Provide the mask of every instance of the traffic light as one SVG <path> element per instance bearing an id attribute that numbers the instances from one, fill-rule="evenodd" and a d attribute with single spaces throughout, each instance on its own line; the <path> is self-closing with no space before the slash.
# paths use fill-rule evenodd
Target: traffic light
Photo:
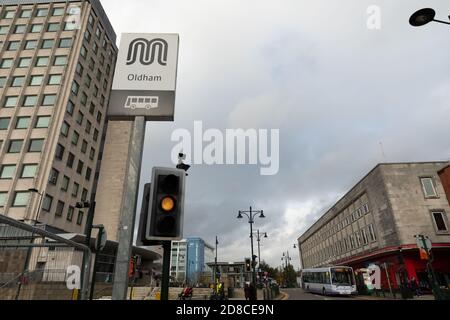
<path id="1" fill-rule="evenodd" d="M 146 240 L 181 240 L 183 236 L 184 200 L 185 178 L 186 174 L 184 170 L 169 168 L 153 168 L 150 194 L 149 201 Z"/>
<path id="2" fill-rule="evenodd" d="M 251 260 L 250 258 L 246 258 L 245 261 L 245 268 L 246 272 L 250 272 L 252 271 L 251 267 L 252 269 L 251 264 Z"/>

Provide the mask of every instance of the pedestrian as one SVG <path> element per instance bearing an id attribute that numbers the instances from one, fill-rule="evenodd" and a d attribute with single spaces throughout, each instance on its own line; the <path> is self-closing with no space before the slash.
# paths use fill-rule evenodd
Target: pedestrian
<path id="1" fill-rule="evenodd" d="M 245 283 L 244 290 L 245 300 L 249 300 L 250 298 L 250 289 L 248 283 Z"/>
<path id="2" fill-rule="evenodd" d="M 414 278 L 416 277 L 412 277 L 410 281 L 410 287 L 413 293 L 418 297 L 420 297 L 421 296 L 420 287 L 417 282 L 418 281 Z"/>

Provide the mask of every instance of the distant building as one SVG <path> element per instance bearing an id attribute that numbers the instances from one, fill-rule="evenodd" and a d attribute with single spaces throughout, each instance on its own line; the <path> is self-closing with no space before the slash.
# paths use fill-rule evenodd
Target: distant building
<path id="1" fill-rule="evenodd" d="M 200 275 L 205 272 L 210 272 L 210 270 L 207 263 L 214 261 L 214 248 L 210 245 L 200 238 L 187 238 L 187 239 L 172 242 L 171 267 L 171 275 L 172 279 L 180 283 L 189 283 L 194 284 L 199 281 Z"/>
<path id="2" fill-rule="evenodd" d="M 217 269 L 219 276 L 220 274 L 221 281 L 225 282 L 226 287 L 239 288 L 243 288 L 245 283 L 251 281 L 252 273 L 250 272 L 246 272 L 245 267 L 245 262 L 217 262 Z M 212 262 L 207 264 L 213 271 L 215 267 L 215 264 L 216 263 Z"/>
<path id="3" fill-rule="evenodd" d="M 382 269 L 381 278 L 383 288 L 396 288 L 407 280 L 413 277 L 419 280 L 422 287 L 429 287 L 425 261 L 420 259 L 419 252 L 414 236 L 419 234 L 428 235 L 433 243 L 433 252 L 435 260 L 433 264 L 439 283 L 447 286 L 450 282 L 450 227 L 448 217 L 450 207 L 446 195 L 448 191 L 449 162 L 427 162 L 423 163 L 409 163 L 379 164 L 358 183 L 298 239 L 302 268 L 310 268 L 331 265 L 349 265 L 356 269 L 365 268 L 371 264 L 376 264 Z M 386 274 L 390 275 L 388 280 Z"/>

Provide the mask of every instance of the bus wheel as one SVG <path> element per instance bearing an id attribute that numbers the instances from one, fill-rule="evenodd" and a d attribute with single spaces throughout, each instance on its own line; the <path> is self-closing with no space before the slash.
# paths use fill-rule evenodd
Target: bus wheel
<path id="1" fill-rule="evenodd" d="M 310 289 L 308 285 L 306 288 L 307 293 L 308 292 L 310 292 Z"/>
<path id="2" fill-rule="evenodd" d="M 322 293 L 325 297 L 326 294 L 326 290 L 327 289 L 323 288 Z"/>

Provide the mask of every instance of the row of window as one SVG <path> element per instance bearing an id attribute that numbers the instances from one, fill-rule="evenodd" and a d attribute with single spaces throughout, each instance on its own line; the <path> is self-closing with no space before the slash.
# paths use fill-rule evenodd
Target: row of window
<path id="1" fill-rule="evenodd" d="M 16 25 L 13 29 L 13 34 L 37 33 L 41 33 L 45 28 L 45 32 L 57 32 L 61 30 L 61 23 L 48 23 L 46 29 L 43 24 L 33 24 L 29 25 L 25 24 L 20 24 Z M 76 23 L 68 22 L 64 24 L 63 31 L 73 31 L 76 27 Z M 0 25 L 0 35 L 5 35 L 9 32 L 10 26 L 8 25 Z"/>
<path id="2" fill-rule="evenodd" d="M 345 228 L 361 218 L 370 212 L 369 205 L 365 203 L 346 216 L 339 222 L 331 222 L 307 241 L 304 247 L 308 250 L 336 234 Z M 333 220 L 337 221 L 338 217 Z"/>
<path id="3" fill-rule="evenodd" d="M 6 51 L 17 51 L 21 49 L 21 43 L 24 42 L 22 50 L 32 50 L 37 48 L 44 49 L 52 49 L 55 43 L 55 39 L 43 39 L 41 40 L 29 40 L 23 41 L 17 40 L 9 41 L 6 47 Z M 71 48 L 73 42 L 72 38 L 61 38 L 58 42 L 58 48 Z M 41 42 L 39 46 L 39 41 Z"/>
<path id="4" fill-rule="evenodd" d="M 55 158 L 60 161 L 62 161 L 64 157 L 65 152 L 65 148 L 62 144 L 58 144 L 56 149 Z M 69 151 L 67 159 L 66 164 L 67 167 L 73 169 L 75 162 L 75 155 Z M 83 169 L 85 165 L 83 161 L 79 160 L 76 168 L 76 172 L 81 175 L 83 173 Z M 92 169 L 86 165 L 85 180 L 90 181 L 92 173 Z M 95 156 L 95 149 L 91 147 L 89 155 L 90 160 L 94 160 Z M 82 152 L 82 153 L 86 153 L 87 149 L 87 142 L 86 145 L 83 141 Z"/>
<path id="5" fill-rule="evenodd" d="M 34 14 L 35 17 L 44 17 L 48 16 L 49 12 L 49 9 L 45 8 L 38 8 Z M 19 19 L 20 18 L 31 18 L 33 15 L 33 10 L 31 9 L 24 9 L 20 11 Z M 5 19 L 11 19 L 15 18 L 16 10 L 8 10 L 8 9 L 3 12 L 2 18 Z M 52 17 L 53 16 L 63 16 L 65 11 L 63 7 L 55 7 L 51 12 Z"/>
<path id="6" fill-rule="evenodd" d="M 44 80 L 44 75 L 32 75 L 29 80 L 27 84 L 29 86 L 40 86 L 43 84 Z M 60 85 L 62 80 L 62 74 L 50 74 L 46 82 L 47 85 Z M 11 87 L 22 87 L 25 83 L 25 76 L 13 76 L 11 82 Z"/>
<path id="7" fill-rule="evenodd" d="M 45 67 L 49 66 L 50 60 L 49 56 L 38 56 L 34 64 L 35 67 Z M 23 57 L 19 59 L 17 67 L 20 68 L 27 68 L 31 66 L 32 58 L 30 57 Z M 55 66 L 65 66 L 67 63 L 67 56 L 65 55 L 63 56 L 55 56 L 52 65 Z M 14 63 L 14 59 L 10 58 L 4 58 L 0 63 L 0 69 L 9 69 L 13 67 Z M 6 78 L 2 78 L 4 79 L 4 85 L 6 82 Z"/>
<path id="8" fill-rule="evenodd" d="M 23 179 L 31 179 L 35 178 L 37 172 L 38 164 L 23 164 L 21 167 L 20 174 L 20 178 Z M 15 175 L 17 167 L 17 165 L 15 164 L 7 164 L 9 165 L 4 165 L 1 167 L 0 174 L 0 179 L 13 179 Z"/>
<path id="9" fill-rule="evenodd" d="M 23 145 L 27 145 L 27 149 L 26 147 L 27 152 L 34 153 L 38 153 L 42 152 L 42 151 L 44 144 L 45 139 L 30 139 L 29 143 L 27 144 L 24 143 L 24 140 L 10 140 L 8 145 L 7 146 L 7 153 L 14 154 L 21 153 Z M 0 149 L 1 147 L 2 141 L 0 141 Z"/>
<path id="10" fill-rule="evenodd" d="M 23 107 L 35 107 L 37 104 L 38 100 L 38 96 L 36 95 L 27 95 L 29 96 L 24 96 L 21 100 L 19 96 L 6 96 L 3 103 L 2 107 L 5 108 L 14 108 L 18 106 L 20 101 Z M 43 94 L 40 103 L 41 107 L 42 106 L 50 107 L 55 105 L 57 96 L 56 94 Z"/>
<path id="11" fill-rule="evenodd" d="M 65 193 L 69 191 L 71 180 L 68 176 L 65 175 L 62 177 L 60 190 Z M 49 183 L 56 186 L 58 183 L 60 172 L 54 168 L 52 168 L 49 178 Z M 80 184 L 75 181 L 73 181 L 71 192 L 72 197 L 78 197 L 78 196 L 80 189 Z M 83 189 L 81 193 L 81 201 L 86 201 L 87 199 L 88 194 L 88 190 L 84 188 Z"/>
<path id="12" fill-rule="evenodd" d="M 30 191 L 16 191 L 14 195 L 11 206 L 16 208 L 21 207 L 27 207 L 30 197 Z M 46 212 L 50 212 L 52 207 L 53 201 L 53 197 L 47 194 L 44 198 L 42 202 L 42 210 Z M 62 217 L 66 205 L 63 201 L 58 201 L 56 208 L 55 215 L 58 217 Z M 0 192 L 0 207 L 2 208 L 6 206 L 6 201 L 8 194 L 7 192 Z M 67 221 L 72 221 L 75 209 L 73 206 L 69 206 L 67 213 Z M 78 211 L 77 224 L 82 225 L 84 215 L 83 211 Z"/>
<path id="13" fill-rule="evenodd" d="M 30 126 L 32 119 L 31 117 L 27 116 L 22 116 L 24 117 L 19 117 L 15 118 L 15 123 L 14 128 L 23 130 L 24 129 L 28 129 Z M 44 128 L 48 128 L 50 124 L 51 118 L 51 116 L 38 116 L 35 121 L 33 127 L 39 129 Z M 7 117 L 2 117 L 4 118 L 0 118 L 0 130 L 8 130 L 9 127 L 11 123 L 11 118 Z"/>
<path id="14" fill-rule="evenodd" d="M 370 225 L 341 240 L 337 241 L 330 245 L 322 249 L 314 254 L 308 254 L 312 255 L 316 262 L 334 258 L 339 255 L 344 254 L 352 250 L 357 249 L 372 242 L 376 242 L 376 235 L 373 224 Z"/>

